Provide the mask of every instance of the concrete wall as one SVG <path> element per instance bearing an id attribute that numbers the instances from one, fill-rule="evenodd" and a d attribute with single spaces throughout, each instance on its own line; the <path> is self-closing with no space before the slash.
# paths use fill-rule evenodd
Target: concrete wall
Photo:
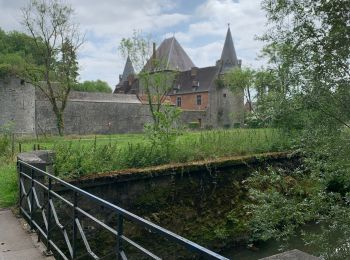
<path id="1" fill-rule="evenodd" d="M 8 78 L 6 79 L 0 79 L 0 127 L 10 122 L 14 123 L 14 132 L 18 134 L 33 135 L 35 132 L 35 89 L 30 85 L 23 82 L 17 78 Z"/>

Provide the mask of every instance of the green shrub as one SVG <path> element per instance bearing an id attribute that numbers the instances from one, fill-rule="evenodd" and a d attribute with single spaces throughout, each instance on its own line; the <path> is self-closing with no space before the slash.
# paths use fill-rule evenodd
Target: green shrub
<path id="1" fill-rule="evenodd" d="M 197 121 L 193 121 L 195 122 L 190 122 L 188 123 L 188 127 L 191 129 L 199 129 L 200 127 L 200 123 Z"/>

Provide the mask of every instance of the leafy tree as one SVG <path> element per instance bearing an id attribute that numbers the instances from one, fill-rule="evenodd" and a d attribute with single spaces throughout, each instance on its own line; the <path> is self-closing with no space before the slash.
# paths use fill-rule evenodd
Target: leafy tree
<path id="1" fill-rule="evenodd" d="M 56 117 L 57 128 L 60 135 L 64 134 L 64 111 L 66 107 L 69 93 L 75 84 L 78 75 L 77 54 L 77 50 L 83 44 L 83 39 L 76 24 L 72 21 L 73 9 L 69 6 L 58 0 L 52 0 L 48 1 L 42 0 L 31 0 L 27 7 L 23 9 L 23 22 L 24 26 L 30 34 L 33 41 L 35 49 L 39 51 L 43 50 L 42 56 L 43 60 L 43 65 L 38 67 L 27 66 L 26 71 L 25 78 L 33 85 L 41 90 L 48 99 L 52 106 L 53 111 Z"/>
<path id="2" fill-rule="evenodd" d="M 336 128 L 340 125 L 349 127 L 350 111 L 350 70 L 349 66 L 350 54 L 350 38 L 349 19 L 350 2 L 341 0 L 328 1 L 318 0 L 303 0 L 297 1 L 277 0 L 263 0 L 262 8 L 266 11 L 269 25 L 269 30 L 261 39 L 267 43 L 263 53 L 269 60 L 270 67 L 275 70 L 276 75 L 280 82 L 278 91 L 283 97 L 285 108 L 289 106 L 290 102 L 296 102 L 294 111 L 304 111 L 310 125 L 326 124 L 332 128 Z"/>
<path id="3" fill-rule="evenodd" d="M 14 31 L 12 32 L 6 32 L 0 29 L 0 77 L 4 78 L 8 76 L 20 76 L 24 75 L 26 70 L 25 68 L 30 65 L 33 66 L 39 66 L 43 65 L 43 53 L 44 45 L 38 40 L 40 48 L 36 48 L 34 43 L 31 37 L 23 33 Z"/>
<path id="4" fill-rule="evenodd" d="M 72 90 L 86 92 L 96 92 L 111 93 L 112 91 L 107 82 L 101 80 L 97 80 L 95 81 L 85 81 L 82 83 L 77 83 L 77 84 L 73 86 Z"/>
<path id="5" fill-rule="evenodd" d="M 244 91 L 245 95 L 245 97 L 249 105 L 249 111 L 252 112 L 253 110 L 252 101 L 251 88 L 253 87 L 254 77 L 255 71 L 249 68 L 238 68 L 238 67 L 233 69 L 229 72 L 224 75 L 224 82 L 230 89 L 230 90 L 234 92 L 239 91 Z"/>
<path id="6" fill-rule="evenodd" d="M 125 58 L 128 54 L 138 72 L 139 88 L 139 96 L 142 100 L 144 97 L 147 101 L 153 119 L 153 123 L 157 126 L 160 122 L 160 117 L 158 116 L 162 111 L 163 105 L 167 103 L 167 95 L 172 88 L 172 86 L 178 72 L 170 70 L 164 70 L 165 61 L 152 56 L 151 50 L 150 37 L 144 37 L 135 30 L 132 37 L 122 39 L 119 48 L 120 51 Z"/>

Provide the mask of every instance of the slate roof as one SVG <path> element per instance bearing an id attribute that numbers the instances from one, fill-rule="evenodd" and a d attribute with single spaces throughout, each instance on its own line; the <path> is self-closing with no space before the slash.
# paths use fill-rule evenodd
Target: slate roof
<path id="1" fill-rule="evenodd" d="M 204 92 L 209 91 L 211 87 L 215 84 L 215 80 L 218 74 L 218 67 L 214 66 L 210 66 L 212 67 L 196 68 L 196 76 L 191 75 L 191 70 L 180 72 L 177 76 L 174 85 L 174 89 L 177 91 L 173 91 L 168 95 L 174 95 L 190 93 L 199 92 Z"/>
<path id="2" fill-rule="evenodd" d="M 160 66 L 156 70 L 173 70 L 184 71 L 188 70 L 192 67 L 195 67 L 195 65 L 176 39 L 175 37 L 171 37 L 164 40 L 161 44 L 156 51 L 156 60 L 160 62 Z M 144 68 L 146 70 L 152 70 L 152 57 L 146 64 Z"/>
<path id="3" fill-rule="evenodd" d="M 134 74 L 135 74 L 135 72 L 131 61 L 128 55 L 126 62 L 123 72 L 122 77 L 120 81 L 120 83 L 124 82 L 128 80 L 128 76 Z"/>
<path id="4" fill-rule="evenodd" d="M 234 66 L 238 65 L 238 61 L 236 53 L 233 42 L 231 32 L 229 27 L 228 29 L 224 45 L 221 56 L 222 66 L 223 64 L 223 68 L 225 71 L 225 68 Z"/>

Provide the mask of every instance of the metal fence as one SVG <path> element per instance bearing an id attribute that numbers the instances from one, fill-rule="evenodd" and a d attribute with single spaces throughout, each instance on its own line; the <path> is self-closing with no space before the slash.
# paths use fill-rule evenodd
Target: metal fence
<path id="1" fill-rule="evenodd" d="M 56 256 L 66 259 L 90 258 L 95 259 L 103 259 L 103 256 L 99 256 L 93 251 L 81 223 L 81 217 L 87 218 L 95 224 L 112 234 L 115 239 L 115 245 L 112 251 L 113 258 L 120 259 L 128 259 L 125 246 L 131 247 L 151 259 L 162 259 L 124 234 L 125 221 L 136 224 L 159 236 L 188 250 L 205 259 L 228 259 L 176 234 L 111 203 L 85 191 L 25 162 L 18 160 L 19 187 L 19 201 L 20 211 L 27 220 L 32 229 L 37 231 L 38 236 L 42 238 L 46 245 L 48 253 L 54 251 Z M 95 214 L 88 212 L 78 205 L 81 200 L 87 201 L 87 200 L 109 209 L 115 216 L 117 223 L 113 226 L 99 219 Z M 60 202 L 60 205 L 72 209 L 67 221 L 66 217 L 64 221 L 60 218 L 53 199 Z M 69 199 L 64 197 L 54 188 L 59 184 L 72 193 Z M 53 233 L 53 229 L 60 232 L 64 239 L 58 242 Z M 70 229 L 62 222 L 70 223 Z M 66 250 L 62 250 L 62 241 L 65 245 Z M 84 246 L 77 247 L 78 242 Z M 84 249 L 84 255 L 80 251 Z"/>

